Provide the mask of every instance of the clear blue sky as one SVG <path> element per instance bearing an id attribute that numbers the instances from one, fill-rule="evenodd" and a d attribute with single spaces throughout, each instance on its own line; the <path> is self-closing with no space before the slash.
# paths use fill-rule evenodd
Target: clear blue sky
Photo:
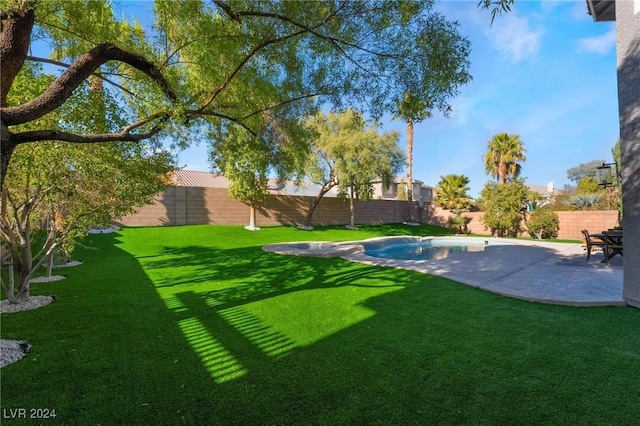
<path id="1" fill-rule="evenodd" d="M 434 187 L 444 174 L 463 174 L 471 179 L 471 195 L 476 197 L 489 178 L 485 173 L 482 158 L 486 151 L 487 142 L 497 133 L 505 132 L 519 134 L 528 152 L 522 170 L 527 183 L 543 185 L 551 180 L 558 189 L 569 183 L 566 170 L 592 160 L 612 161 L 611 150 L 619 136 L 616 76 L 615 23 L 595 22 L 587 13 L 586 0 L 534 1 L 516 0 L 511 12 L 497 17 L 492 25 L 489 12 L 478 10 L 476 1 L 451 0 L 439 2 L 437 8 L 449 18 L 460 22 L 460 32 L 472 42 L 471 65 L 472 82 L 462 88 L 460 95 L 452 101 L 453 111 L 448 118 L 437 115 L 415 126 L 414 157 L 414 178 Z M 209 171 L 205 146 L 198 146 L 181 153 L 179 163 L 188 169 Z M 406 132 L 404 123 L 388 119 L 383 121 L 383 130 L 398 130 L 401 134 L 401 145 L 406 148 Z"/>

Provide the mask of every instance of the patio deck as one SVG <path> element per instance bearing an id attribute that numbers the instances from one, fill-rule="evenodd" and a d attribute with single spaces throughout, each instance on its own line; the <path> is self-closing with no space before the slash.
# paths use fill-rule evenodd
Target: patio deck
<path id="1" fill-rule="evenodd" d="M 619 255 L 610 260 L 609 265 L 600 262 L 604 257 L 600 254 L 593 254 L 587 263 L 584 246 L 576 243 L 557 243 L 518 241 L 516 245 L 486 247 L 485 252 L 452 253 L 445 259 L 410 261 L 373 258 L 360 253 L 350 253 L 341 257 L 349 260 L 370 264 L 408 269 L 448 278 L 470 286 L 515 298 L 544 303 L 582 306 L 625 305 L 623 298 L 623 260 Z"/>

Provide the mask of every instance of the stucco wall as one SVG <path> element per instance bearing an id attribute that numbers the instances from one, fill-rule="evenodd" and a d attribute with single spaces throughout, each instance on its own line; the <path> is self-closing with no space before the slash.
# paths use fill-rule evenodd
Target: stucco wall
<path id="1" fill-rule="evenodd" d="M 619 102 L 623 208 L 623 224 L 625 231 L 624 249 L 625 253 L 623 294 L 628 304 L 640 308 L 640 120 L 640 15 L 636 1 L 616 0 L 616 16 L 618 97 Z"/>

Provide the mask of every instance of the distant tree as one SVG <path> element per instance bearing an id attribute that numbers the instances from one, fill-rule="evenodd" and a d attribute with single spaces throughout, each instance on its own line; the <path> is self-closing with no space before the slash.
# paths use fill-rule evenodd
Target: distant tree
<path id="1" fill-rule="evenodd" d="M 422 121 L 427 118 L 431 117 L 431 111 L 428 110 L 428 104 L 421 100 L 417 96 L 410 94 L 405 94 L 405 98 L 398 108 L 398 116 L 406 121 L 407 143 L 407 180 L 409 183 L 407 186 L 407 200 L 409 200 L 409 207 L 412 206 L 413 196 L 413 155 L 414 133 L 414 124 Z M 413 210 L 411 207 L 409 209 L 412 215 Z"/>
<path id="2" fill-rule="evenodd" d="M 439 203 L 444 209 L 461 211 L 469 208 L 473 202 L 472 198 L 468 195 L 470 179 L 463 175 L 450 174 L 448 175 L 441 176 L 441 179 L 436 188 L 436 194 L 435 201 Z"/>
<path id="3" fill-rule="evenodd" d="M 366 122 L 361 114 L 352 109 L 341 113 L 317 114 L 306 121 L 307 128 L 315 134 L 311 147 L 311 154 L 306 168 L 309 179 L 322 188 L 311 204 L 303 226 L 310 226 L 313 213 L 321 200 L 332 188 L 338 188 L 339 194 L 350 201 L 351 211 L 351 226 L 354 226 L 354 217 L 353 200 L 371 200 L 374 181 L 381 181 L 383 186 L 389 186 L 395 175 L 400 169 L 404 161 L 404 156 L 398 144 L 399 136 L 397 132 L 379 132 L 379 124 L 374 122 Z"/>
<path id="4" fill-rule="evenodd" d="M 470 63 L 468 59 L 470 48 L 469 40 L 458 33 L 458 22 L 447 21 L 443 15 L 436 14 L 423 17 L 415 28 L 418 32 L 410 44 L 414 54 L 423 59 L 417 65 L 404 69 L 409 77 L 403 80 L 403 96 L 395 106 L 394 116 L 406 122 L 407 140 L 406 156 L 407 160 L 407 195 L 410 220 L 414 222 L 413 195 L 413 161 L 414 125 L 432 116 L 432 111 L 438 110 L 446 116 L 452 110 L 448 100 L 457 95 L 461 86 L 469 82 L 471 78 L 469 71 Z"/>
<path id="5" fill-rule="evenodd" d="M 621 154 L 620 139 L 617 139 L 616 143 L 612 149 L 612 156 L 614 160 L 614 162 L 619 166 L 617 167 L 621 167 Z"/>
<path id="6" fill-rule="evenodd" d="M 229 196 L 248 203 L 250 208 L 249 224 L 246 229 L 256 230 L 256 208 L 269 194 L 269 176 L 276 176 L 277 186 L 281 188 L 289 177 L 299 178 L 304 172 L 304 167 L 309 147 L 309 134 L 302 122 L 295 117 L 284 115 L 278 116 L 264 111 L 262 119 L 262 126 L 254 132 L 238 126 L 227 129 L 218 129 L 209 133 L 211 141 L 209 159 L 215 170 L 230 179 Z M 282 110 L 278 113 L 287 112 Z"/>
<path id="7" fill-rule="evenodd" d="M 526 210 L 526 204 L 532 197 L 529 189 L 524 183 L 524 179 L 511 179 L 502 185 L 494 182 L 487 182 L 481 192 L 481 197 L 480 202 L 484 207 L 483 222 L 486 228 L 490 229 L 492 235 L 501 237 L 508 236 L 517 236 L 522 230 L 521 224 Z"/>
<path id="8" fill-rule="evenodd" d="M 593 160 L 586 163 L 582 163 L 576 167 L 570 168 L 567 172 L 567 178 L 573 182 L 578 183 L 581 179 L 586 178 L 591 178 L 596 181 L 597 177 L 597 168 L 601 166 L 606 161 L 602 160 Z"/>
<path id="9" fill-rule="evenodd" d="M 524 145 L 519 136 L 515 134 L 501 133 L 496 135 L 487 143 L 487 152 L 483 158 L 486 173 L 495 178 L 498 183 L 503 184 L 511 177 L 516 178 L 520 176 L 521 170 L 521 162 L 524 162 L 526 158 Z"/>

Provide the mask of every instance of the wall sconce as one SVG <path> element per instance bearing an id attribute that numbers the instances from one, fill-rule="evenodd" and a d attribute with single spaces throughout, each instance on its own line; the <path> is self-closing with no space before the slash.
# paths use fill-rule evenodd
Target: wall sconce
<path id="1" fill-rule="evenodd" d="M 604 188 L 610 187 L 620 182 L 620 175 L 618 169 L 617 163 L 613 162 L 614 163 L 602 163 L 602 165 L 597 167 L 596 173 L 597 177 L 598 185 Z M 614 175 L 615 177 L 615 183 L 614 180 Z"/>

